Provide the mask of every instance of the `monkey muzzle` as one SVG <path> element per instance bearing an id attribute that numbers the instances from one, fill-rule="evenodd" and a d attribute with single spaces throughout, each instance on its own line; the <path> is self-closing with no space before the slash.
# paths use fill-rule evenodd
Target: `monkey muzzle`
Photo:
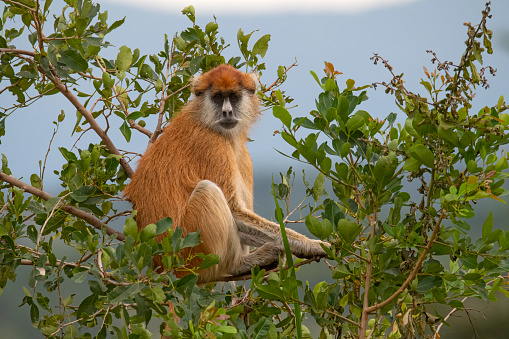
<path id="1" fill-rule="evenodd" d="M 237 126 L 237 125 L 240 120 L 236 118 L 232 117 L 227 117 L 219 120 L 218 123 L 222 128 L 227 129 L 231 129 Z"/>
<path id="2" fill-rule="evenodd" d="M 225 129 L 232 129 L 238 124 L 239 120 L 235 115 L 234 110 L 230 101 L 228 97 L 226 97 L 223 102 L 221 112 L 222 113 L 218 122 L 221 127 Z"/>

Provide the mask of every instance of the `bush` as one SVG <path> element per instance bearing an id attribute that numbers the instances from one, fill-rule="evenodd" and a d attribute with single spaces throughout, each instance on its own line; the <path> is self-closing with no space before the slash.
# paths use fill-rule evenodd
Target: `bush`
<path id="1" fill-rule="evenodd" d="M 47 96 L 61 94 L 76 107 L 76 121 L 70 134 L 94 131 L 99 139 L 83 148 L 59 146 L 63 169 L 54 171 L 63 187 L 56 197 L 44 190 L 45 162 L 40 162 L 39 172 L 30 175 L 30 185 L 14 176 L 4 155 L 0 174 L 0 292 L 9 281 L 15 281 L 19 266 L 31 267 L 23 302 L 29 310 L 31 322 L 47 337 L 152 337 L 147 327 L 157 317 L 174 337 L 274 338 L 310 336 L 301 319 L 303 314 L 311 316 L 321 328 L 320 338 L 410 337 L 438 335 L 441 324 L 470 297 L 496 301 L 497 291 L 507 295 L 505 277 L 508 271 L 509 232 L 493 228 L 492 213 L 483 224 L 481 238 L 473 239 L 467 234 L 474 211 L 471 205 L 484 197 L 501 201 L 509 161 L 500 147 L 508 143 L 509 114 L 502 96 L 496 105 L 472 112 L 474 89 L 487 86 L 486 67 L 477 70 L 484 52 L 491 53 L 492 32 L 486 27 L 490 9 L 487 3 L 479 25 L 467 25 L 466 49 L 457 64 L 441 60 L 433 53 L 434 72 L 424 71 L 424 95 L 410 92 L 386 60 L 376 54 L 372 59 L 388 68 L 393 79 L 381 84 L 407 117 L 404 125 L 397 124 L 394 112 L 381 121 L 358 107 L 367 99 L 367 86 L 358 86 L 350 79 L 340 88 L 336 68 L 326 61 L 324 78 L 311 73 L 323 92 L 318 95 L 317 108 L 306 117 L 292 117 L 285 105 L 293 100 L 280 89 L 291 67 L 279 67 L 274 84 L 261 86 L 259 97 L 282 123 L 279 134 L 293 149 L 288 156 L 315 168 L 319 174 L 311 185 L 303 175 L 306 199 L 296 207 L 289 205 L 295 175 L 290 168 L 273 187 L 277 219 L 283 227 L 297 212 L 312 234 L 333 244 L 327 255 L 331 278 L 314 286 L 298 279 L 297 268 L 311 261 L 294 261 L 288 254 L 286 264 L 269 272 L 255 268 L 249 277 L 233 277 L 229 280 L 252 278 L 251 288 L 233 287 L 225 291 L 213 286 L 197 286 L 195 270 L 179 280 L 171 272 L 187 263 L 177 252 L 198 244 L 200 234 L 192 233 L 183 238 L 180 228 L 173 228 L 169 217 L 138 231 L 134 212 L 116 203 L 133 171 L 129 163 L 140 154 L 118 149 L 119 140 L 111 139 L 111 129 L 119 129 L 128 144 L 134 130 L 147 136 L 148 144 L 153 144 L 173 115 L 190 99 L 189 79 L 222 63 L 262 72 L 266 69 L 261 61 L 267 50 L 270 35 L 261 36 L 250 48 L 252 33 L 237 32 L 240 56 L 226 60 L 222 53 L 228 46 L 219 35 L 216 21 L 199 28 L 192 5 L 183 10 L 192 26 L 166 41 L 158 55 L 142 55 L 139 50 L 121 46 L 114 61 L 101 56 L 109 45 L 104 36 L 122 25 L 123 19 L 108 25 L 108 14 L 90 1 L 66 1 L 64 8 L 53 8 L 51 1 L 7 1 L 0 25 L 0 81 L 10 82 L 0 92 L 11 93 L 16 102 L 0 111 L 0 137 L 5 133 L 9 116 Z M 417 196 L 405 191 L 404 178 L 422 183 Z M 62 285 L 87 283 L 82 295 L 66 292 Z M 27 37 L 32 50 L 17 49 L 13 44 L 20 37 Z M 152 256 L 161 254 L 166 270 L 154 271 Z M 434 311 L 434 304 L 446 304 L 453 310 L 445 316 Z M 43 27 L 54 12 L 53 34 L 45 35 Z M 182 321 L 178 326 L 166 306 L 170 302 Z M 207 256 L 199 269 L 217 263 L 216 256 Z M 56 132 L 67 115 L 63 110 L 54 122 Z M 154 238 L 167 230 L 171 234 L 160 244 Z M 57 255 L 56 246 L 68 248 L 66 256 Z M 123 233 L 111 227 L 117 221 L 123 222 Z M 12 24 L 19 17 L 23 26 Z M 146 120 L 156 127 L 148 130 Z"/>

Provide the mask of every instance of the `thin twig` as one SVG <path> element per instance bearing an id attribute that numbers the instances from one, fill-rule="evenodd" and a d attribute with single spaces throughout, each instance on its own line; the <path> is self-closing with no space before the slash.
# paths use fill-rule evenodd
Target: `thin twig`
<path id="1" fill-rule="evenodd" d="M 15 196 L 12 196 L 12 197 L 9 201 L 4 204 L 0 210 L 0 214 L 6 209 L 9 204 L 13 204 L 12 203 L 15 198 Z"/>
<path id="2" fill-rule="evenodd" d="M 169 99 L 183 90 L 189 87 L 190 87 L 191 84 L 189 83 L 176 91 L 165 97 L 161 99 L 160 104 L 161 102 L 159 113 L 158 121 L 157 126 L 149 141 L 148 146 L 152 145 L 158 137 L 162 132 L 163 130 L 161 126 L 162 126 L 162 119 L 164 114 L 164 110 L 165 102 Z"/>
<path id="3" fill-rule="evenodd" d="M 274 82 L 273 84 L 272 84 L 264 90 L 263 91 L 264 93 L 269 91 L 282 79 L 278 77 Z M 283 76 L 286 75 L 286 74 L 289 70 L 295 66 L 297 66 L 297 61 L 295 61 L 292 65 L 287 68 L 283 73 Z"/>
<path id="4" fill-rule="evenodd" d="M 51 149 L 51 147 L 53 140 L 55 136 L 58 131 L 59 125 L 58 118 L 56 127 L 53 132 L 52 136 L 50 140 L 46 154 L 44 159 L 43 166 L 41 174 L 41 189 L 43 189 L 43 181 L 44 177 L 47 158 Z"/>
<path id="5" fill-rule="evenodd" d="M 70 192 L 60 198 L 56 204 L 55 204 L 40 230 L 36 245 L 35 250 L 36 251 L 38 250 L 39 244 L 43 233 L 45 228 L 58 208 L 60 204 L 63 200 L 64 199 L 72 193 Z"/>
<path id="6" fill-rule="evenodd" d="M 18 81 L 11 85 L 7 86 L 1 90 L 0 89 L 0 94 L 1 94 L 8 89 L 12 87 L 16 87 L 23 79 L 21 77 Z"/>

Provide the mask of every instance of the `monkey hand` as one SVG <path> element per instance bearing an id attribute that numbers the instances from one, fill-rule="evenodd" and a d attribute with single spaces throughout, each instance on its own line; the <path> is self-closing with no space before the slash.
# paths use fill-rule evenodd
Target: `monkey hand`
<path id="1" fill-rule="evenodd" d="M 300 258 L 312 259 L 311 258 L 319 259 L 327 256 L 327 254 L 322 247 L 322 245 L 326 247 L 330 248 L 330 243 L 318 240 L 314 240 L 308 239 L 307 241 L 299 244 L 301 246 L 296 246 L 292 249 L 292 253 Z"/>

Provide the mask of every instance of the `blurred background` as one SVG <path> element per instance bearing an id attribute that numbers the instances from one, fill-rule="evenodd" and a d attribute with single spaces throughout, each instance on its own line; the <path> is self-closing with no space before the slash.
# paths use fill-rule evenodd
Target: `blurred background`
<path id="1" fill-rule="evenodd" d="M 396 74 L 404 73 L 408 89 L 421 92 L 419 82 L 424 77 L 423 66 L 432 72 L 431 56 L 425 50 L 433 50 L 441 60 L 458 61 L 461 56 L 466 38 L 465 22 L 478 23 L 486 1 L 470 0 L 343 0 L 284 1 L 272 0 L 244 1 L 224 0 L 220 1 L 102 0 L 101 11 L 108 10 L 110 23 L 126 17 L 125 24 L 111 33 L 106 39 L 113 44 L 106 57 L 114 58 L 120 46 L 126 45 L 132 49 L 139 48 L 142 54 L 154 54 L 163 48 L 164 33 L 171 37 L 191 24 L 180 12 L 184 7 L 193 4 L 196 10 L 196 22 L 201 27 L 217 18 L 220 33 L 231 46 L 227 50 L 226 57 L 240 55 L 235 38 L 240 27 L 244 32 L 259 31 L 252 36 L 253 43 L 264 34 L 271 34 L 269 49 L 263 61 L 267 67 L 261 82 L 271 84 L 275 79 L 278 65 L 290 66 L 297 60 L 298 66 L 289 71 L 287 81 L 282 89 L 295 100 L 297 107 L 291 110 L 293 116 L 303 116 L 316 107 L 314 101 L 320 89 L 309 73 L 310 69 L 323 76 L 324 61 L 330 62 L 343 74 L 337 78 L 341 88 L 347 79 L 354 78 L 357 86 L 390 80 L 390 75 L 386 69 L 369 61 L 375 52 L 389 61 Z M 70 137 L 75 123 L 74 107 L 58 96 L 53 96 L 9 117 L 6 123 L 6 133 L 0 145 L 0 152 L 6 155 L 14 176 L 28 179 L 31 173 L 38 173 L 38 161 L 44 158 L 55 126 L 51 123 L 63 109 L 67 116 L 56 135 L 48 159 L 45 187 L 52 195 L 59 192 L 56 176 L 52 176 L 52 169 L 60 169 L 63 160 L 55 145 L 73 146 L 77 136 Z M 281 127 L 269 109 L 263 116 L 252 131 L 249 147 L 254 164 L 255 212 L 269 218 L 273 217 L 275 208 L 271 194 L 271 178 L 279 179 L 279 172 L 286 172 L 291 165 L 297 173 L 295 192 L 302 191 L 301 177 L 302 165 L 280 155 L 275 150 L 286 151 L 285 143 L 272 133 Z M 452 327 L 441 328 L 442 338 L 493 338 L 506 338 L 509 331 L 509 301 L 500 296 L 500 303 L 490 303 L 474 300 L 465 302 L 470 312 L 457 312 L 449 321 Z M 490 65 L 498 70 L 496 77 L 490 79 L 490 90 L 478 89 L 473 111 L 496 104 L 500 94 L 509 99 L 509 0 L 493 0 L 492 5 L 492 18 L 487 25 L 494 33 L 493 44 L 494 54 L 485 56 L 483 65 Z M 23 297 L 22 286 L 27 283 L 21 267 L 16 282 L 7 285 L 0 299 L 0 338 L 38 338 L 43 336 L 31 326 L 28 307 L 17 308 Z M 476 205 L 476 218 L 472 222 L 472 236 L 477 236 L 490 210 L 494 212 L 495 228 L 509 230 L 509 209 L 507 205 L 486 199 Z M 398 122 L 403 122 L 406 117 L 399 113 L 393 99 L 380 88 L 368 90 L 369 100 L 360 107 L 381 120 L 392 112 L 398 113 Z M 327 267 L 321 264 L 311 264 L 299 270 L 300 278 L 314 284 L 325 279 Z M 147 138 L 134 131 L 129 149 L 142 153 L 146 147 Z M 85 149 L 90 141 L 96 140 L 95 135 L 87 133 L 77 146 Z M 112 139 L 125 142 L 119 131 L 114 129 Z M 290 227 L 309 235 L 303 224 Z M 5 93 L 0 98 L 3 107 L 9 94 Z M 309 170 L 308 181 L 313 181 L 316 174 Z M 156 122 L 148 120 L 147 128 L 152 129 Z M 63 6 L 63 1 L 54 1 L 53 7 Z M 49 143 L 34 142 L 33 135 Z M 310 319 L 306 324 L 312 329 L 314 321 Z M 83 285 L 69 288 L 87 288 Z M 443 315 L 450 311 L 442 309 Z"/>

